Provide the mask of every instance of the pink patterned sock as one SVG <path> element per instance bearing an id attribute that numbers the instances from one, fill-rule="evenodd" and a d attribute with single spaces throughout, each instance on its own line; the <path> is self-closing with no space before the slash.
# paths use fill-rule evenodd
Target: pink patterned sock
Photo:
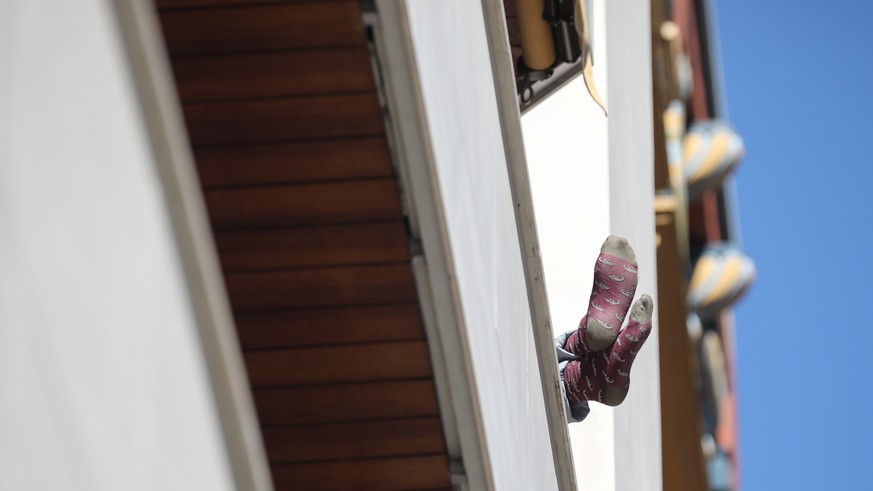
<path id="1" fill-rule="evenodd" d="M 569 337 L 564 348 L 572 353 L 582 355 L 601 351 L 612 345 L 618 335 L 635 294 L 638 280 L 637 266 L 633 250 L 625 239 L 611 236 L 605 241 L 595 265 L 593 285 L 587 315 L 583 317 L 576 332 Z"/>
<path id="2" fill-rule="evenodd" d="M 567 389 L 567 397 L 571 403 L 585 400 L 601 402 L 610 406 L 618 406 L 624 399 L 630 386 L 630 372 L 634 359 L 651 331 L 653 302 L 649 295 L 643 295 L 634 305 L 628 325 L 617 337 L 612 345 L 606 350 L 585 355 L 579 360 L 569 361 L 564 370 L 564 378 Z"/>

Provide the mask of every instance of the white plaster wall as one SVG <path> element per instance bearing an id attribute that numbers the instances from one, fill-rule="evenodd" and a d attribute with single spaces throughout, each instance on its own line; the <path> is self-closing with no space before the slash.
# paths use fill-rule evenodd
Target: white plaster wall
<path id="1" fill-rule="evenodd" d="M 202 356 L 162 194 L 146 140 L 108 1 L 8 0 L 0 3 L 0 436 L 0 490 L 221 490 L 233 487 Z"/>
<path id="2" fill-rule="evenodd" d="M 592 282 L 594 261 L 604 238 L 611 233 L 627 237 L 635 248 L 640 266 L 639 293 L 655 294 L 656 277 L 654 239 L 652 133 L 648 4 L 642 1 L 610 2 L 593 0 L 592 14 L 595 81 L 609 112 L 608 119 L 589 97 L 580 76 L 523 116 L 522 123 L 551 313 L 555 335 L 575 328 L 585 312 Z M 659 389 L 656 328 L 634 365 L 630 395 L 616 410 L 594 403 L 591 414 L 583 423 L 569 425 L 579 489 L 600 491 L 661 489 Z"/>
<path id="3" fill-rule="evenodd" d="M 557 488 L 557 484 L 534 345 L 526 287 L 510 190 L 481 3 L 462 0 L 446 0 L 438 2 L 408 2 L 408 14 L 440 190 L 444 206 L 449 238 L 473 368 L 472 376 L 479 395 L 489 466 L 495 490 L 548 490 Z"/>
<path id="4" fill-rule="evenodd" d="M 610 202 L 608 122 L 602 111 L 588 95 L 583 80 L 579 77 L 538 105 L 522 117 L 526 149 L 554 335 L 574 329 L 585 314 L 593 280 L 593 265 L 603 241 L 611 232 L 609 217 Z M 569 425 L 579 490 L 615 490 L 615 465 L 614 410 L 600 404 L 591 404 L 591 412 L 583 423 Z M 606 82 L 606 56 L 604 39 L 596 39 L 594 44 L 596 64 L 595 78 L 603 100 L 608 101 L 609 92 Z M 605 34 L 605 29 L 596 29 L 595 34 Z"/>
<path id="5" fill-rule="evenodd" d="M 613 233 L 627 237 L 634 246 L 641 269 L 638 292 L 648 292 L 657 299 L 655 228 L 653 207 L 654 195 L 653 119 L 652 114 L 650 4 L 647 0 L 627 0 L 606 2 L 607 55 L 609 60 L 608 79 L 610 90 L 609 108 L 610 198 L 610 221 Z M 632 388 L 625 402 L 615 410 L 616 490 L 653 491 L 662 489 L 659 364 L 658 359 L 659 331 L 656 312 L 654 329 L 635 362 L 632 375 Z"/>

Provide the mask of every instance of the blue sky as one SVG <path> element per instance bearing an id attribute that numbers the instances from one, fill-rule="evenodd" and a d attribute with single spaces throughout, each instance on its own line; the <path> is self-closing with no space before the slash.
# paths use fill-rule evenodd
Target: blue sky
<path id="1" fill-rule="evenodd" d="M 743 247 L 758 265 L 758 278 L 750 293 L 737 309 L 738 360 L 743 490 L 836 490 L 873 489 L 873 350 L 873 254 L 873 58 L 873 1 L 860 1 L 719 0 L 717 5 L 729 119 L 746 141 L 746 155 L 736 175 Z"/>

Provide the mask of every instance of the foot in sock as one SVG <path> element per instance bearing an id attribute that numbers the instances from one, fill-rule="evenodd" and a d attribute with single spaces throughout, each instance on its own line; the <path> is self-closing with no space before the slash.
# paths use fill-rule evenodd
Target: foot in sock
<path id="1" fill-rule="evenodd" d="M 612 406 L 618 406 L 627 395 L 630 383 L 630 372 L 633 361 L 650 333 L 652 325 L 653 300 L 647 295 L 643 295 L 633 306 L 627 327 L 616 337 L 614 342 L 608 349 L 583 356 L 580 360 L 569 361 L 564 370 L 564 378 L 567 390 L 567 397 L 571 403 L 585 400 L 599 402 Z"/>
<path id="2" fill-rule="evenodd" d="M 577 330 L 568 340 L 564 349 L 578 355 L 590 354 L 601 351 L 613 344 L 620 330 L 635 294 L 638 279 L 636 258 L 633 250 L 626 239 L 610 235 L 604 243 L 595 264 L 593 285 L 587 315 L 583 317 Z"/>

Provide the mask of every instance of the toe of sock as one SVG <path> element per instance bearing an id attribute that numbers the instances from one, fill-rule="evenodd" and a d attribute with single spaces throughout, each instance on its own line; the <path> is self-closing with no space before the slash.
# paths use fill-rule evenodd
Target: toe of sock
<path id="1" fill-rule="evenodd" d="M 646 323 L 651 321 L 654 305 L 653 300 L 648 294 L 643 294 L 634 304 L 632 308 L 632 319 L 640 323 Z"/>
<path id="2" fill-rule="evenodd" d="M 636 258 L 633 249 L 625 238 L 619 237 L 611 234 L 605 241 L 600 252 L 620 258 L 631 263 L 636 264 Z"/>
<path id="3" fill-rule="evenodd" d="M 604 403 L 610 406 L 614 407 L 620 405 L 625 399 L 629 391 L 629 387 L 622 388 L 613 386 L 606 386 L 605 397 Z"/>

